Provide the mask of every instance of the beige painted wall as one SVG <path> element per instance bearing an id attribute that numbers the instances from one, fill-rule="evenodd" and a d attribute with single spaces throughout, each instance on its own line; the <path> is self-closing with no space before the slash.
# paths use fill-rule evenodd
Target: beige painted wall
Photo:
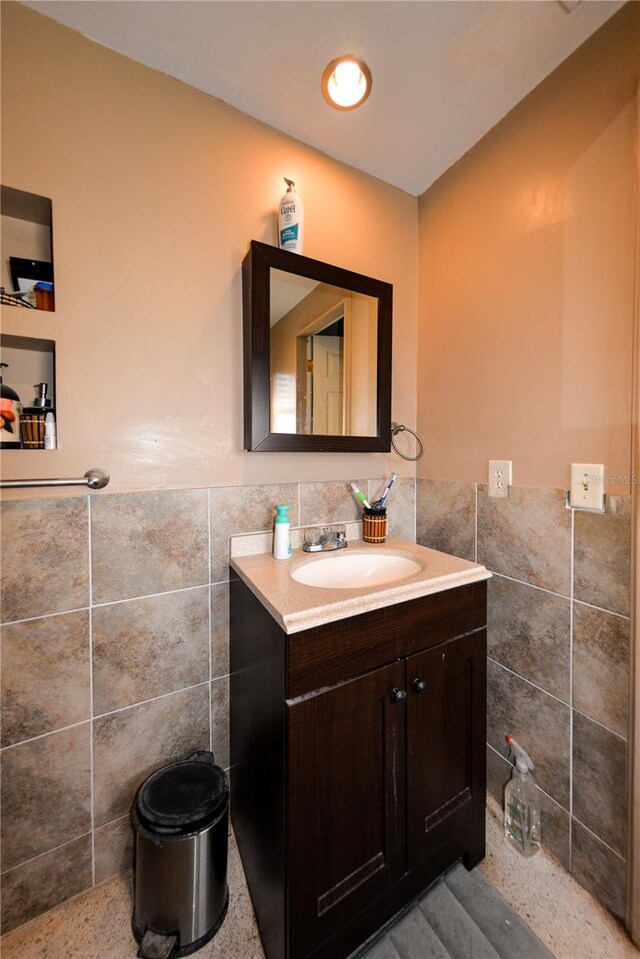
<path id="1" fill-rule="evenodd" d="M 91 465 L 103 466 L 112 473 L 111 491 L 380 476 L 393 470 L 410 477 L 414 467 L 392 454 L 267 454 L 242 452 L 242 319 L 240 266 L 251 238 L 276 243 L 275 212 L 286 174 L 296 180 L 306 205 L 306 254 L 394 284 L 394 418 L 413 426 L 416 418 L 417 253 L 417 199 L 333 160 L 206 95 L 102 47 L 14 2 L 2 3 L 2 126 L 2 181 L 8 185 L 52 198 L 57 311 L 47 316 L 4 307 L 1 317 L 3 331 L 56 339 L 60 450 L 53 452 L 4 452 L 1 459 L 4 478 L 80 475 Z"/>
<path id="2" fill-rule="evenodd" d="M 430 189 L 420 200 L 418 422 L 428 450 L 419 467 L 420 476 L 486 482 L 488 459 L 513 459 L 515 485 L 567 488 L 570 462 L 605 463 L 609 476 L 630 474 L 631 375 L 636 217 L 635 172 L 637 107 L 635 93 L 639 74 L 640 4 L 630 3 L 562 65 Z M 617 482 L 609 490 L 628 491 L 626 484 Z"/>

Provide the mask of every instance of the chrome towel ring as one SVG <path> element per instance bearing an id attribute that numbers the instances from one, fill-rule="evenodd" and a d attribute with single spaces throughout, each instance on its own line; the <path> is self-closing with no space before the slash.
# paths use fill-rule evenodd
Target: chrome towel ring
<path id="1" fill-rule="evenodd" d="M 424 446 L 422 441 L 417 432 L 403 425 L 393 422 L 391 424 L 391 445 L 397 454 L 406 460 L 411 461 L 419 460 L 423 456 L 424 450 Z M 415 456 L 408 456 L 397 447 L 394 441 L 396 435 L 403 432 L 408 432 L 415 438 L 417 446 L 417 452 Z"/>

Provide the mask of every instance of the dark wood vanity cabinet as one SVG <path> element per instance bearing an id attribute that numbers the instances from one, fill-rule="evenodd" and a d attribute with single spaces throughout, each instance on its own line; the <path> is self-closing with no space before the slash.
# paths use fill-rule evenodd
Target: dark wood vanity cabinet
<path id="1" fill-rule="evenodd" d="M 484 856 L 486 617 L 486 585 L 483 581 L 287 636 L 244 583 L 237 577 L 231 581 L 231 795 L 232 816 L 267 959 L 342 959 L 461 856 L 469 868 Z"/>

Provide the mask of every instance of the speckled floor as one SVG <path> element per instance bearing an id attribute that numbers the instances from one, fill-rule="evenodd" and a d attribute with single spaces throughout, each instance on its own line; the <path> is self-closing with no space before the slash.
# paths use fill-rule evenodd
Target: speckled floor
<path id="1" fill-rule="evenodd" d="M 487 856 L 480 869 L 559 959 L 640 959 L 640 952 L 636 950 L 617 921 L 549 857 L 542 853 L 526 861 L 504 840 L 497 806 L 490 804 L 487 820 Z M 112 880 L 66 903 L 9 934 L 1 940 L 1 959 L 135 959 L 137 948 L 130 931 L 131 881 L 128 877 Z M 205 959 L 265 959 L 259 937 L 236 845 L 232 837 L 230 845 L 229 866 L 230 906 L 225 922 L 215 939 L 197 955 Z"/>
<path id="2" fill-rule="evenodd" d="M 635 948 L 621 924 L 561 867 L 549 856 L 543 852 L 530 859 L 524 859 L 503 837 L 501 812 L 494 800 L 489 796 L 487 819 L 487 856 L 479 868 L 558 959 L 640 959 L 640 952 Z"/>
<path id="3" fill-rule="evenodd" d="M 1 959 L 135 959 L 138 949 L 130 929 L 132 885 L 130 875 L 112 880 L 67 902 L 3 937 L 0 949 Z M 230 901 L 226 920 L 213 941 L 196 954 L 203 959 L 264 959 L 263 952 L 235 840 L 230 836 L 228 877 Z"/>

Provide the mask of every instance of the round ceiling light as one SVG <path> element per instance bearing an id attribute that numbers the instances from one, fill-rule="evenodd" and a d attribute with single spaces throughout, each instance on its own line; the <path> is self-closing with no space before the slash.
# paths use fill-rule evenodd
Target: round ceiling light
<path id="1" fill-rule="evenodd" d="M 364 62 L 348 54 L 332 61 L 324 70 L 321 84 L 323 96 L 332 107 L 339 110 L 351 110 L 361 105 L 368 97 L 371 91 L 372 81 L 370 70 Z"/>

